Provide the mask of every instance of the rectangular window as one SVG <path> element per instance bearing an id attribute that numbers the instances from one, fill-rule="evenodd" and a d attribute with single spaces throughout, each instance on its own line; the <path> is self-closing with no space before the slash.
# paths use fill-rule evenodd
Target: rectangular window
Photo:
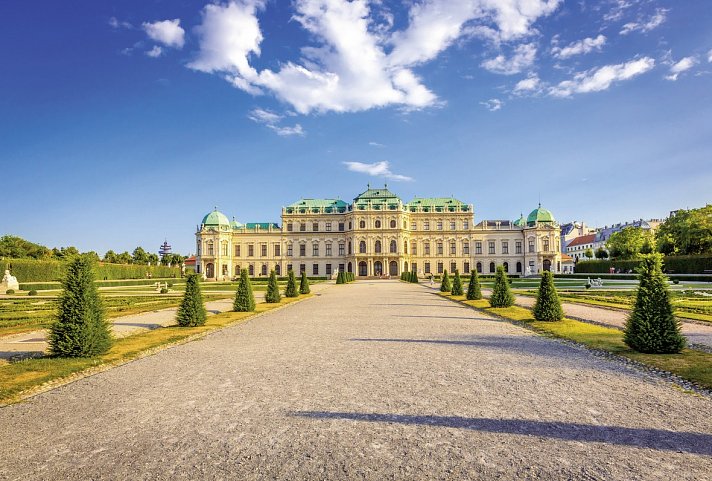
<path id="1" fill-rule="evenodd" d="M 437 255 L 443 255 L 443 244 L 442 242 L 438 242 L 437 245 Z"/>
<path id="2" fill-rule="evenodd" d="M 452 255 L 456 255 L 456 243 L 455 241 L 451 241 L 450 244 L 450 254 Z"/>
<path id="3" fill-rule="evenodd" d="M 339 264 L 339 271 L 341 272 L 345 272 L 345 265 L 343 264 Z"/>
<path id="4" fill-rule="evenodd" d="M 338 228 L 339 231 L 342 232 L 344 231 L 344 223 L 342 222 L 340 222 Z"/>
<path id="5" fill-rule="evenodd" d="M 508 245 L 508 241 L 502 241 L 502 254 L 509 254 Z"/>
<path id="6" fill-rule="evenodd" d="M 318 257 L 319 255 L 319 245 L 318 243 L 314 243 L 313 246 L 313 251 L 312 255 L 315 257 Z"/>
<path id="7" fill-rule="evenodd" d="M 239 245 L 235 245 L 235 257 L 240 257 L 241 255 L 241 246 Z"/>
<path id="8" fill-rule="evenodd" d="M 325 272 L 327 276 L 331 276 L 332 272 L 332 264 L 326 264 L 325 268 Z"/>
<path id="9" fill-rule="evenodd" d="M 222 245 L 222 250 L 221 255 L 223 256 L 227 256 L 228 254 L 228 246 L 227 242 L 224 242 Z"/>
<path id="10" fill-rule="evenodd" d="M 318 223 L 313 223 L 313 232 L 318 232 L 318 227 L 319 229 Z"/>
<path id="11" fill-rule="evenodd" d="M 292 257 L 293 255 L 293 246 L 292 244 L 288 244 L 287 249 L 287 255 L 288 257 Z"/>
<path id="12" fill-rule="evenodd" d="M 287 264 L 287 272 L 291 271 L 292 269 L 293 271 L 293 265 L 291 264 Z"/>
<path id="13" fill-rule="evenodd" d="M 300 276 L 301 274 L 306 272 L 306 265 L 304 264 L 300 264 L 300 268 L 299 272 Z"/>
<path id="14" fill-rule="evenodd" d="M 288 223 L 287 226 L 287 230 L 288 232 L 292 232 L 293 230 L 293 225 L 292 223 Z"/>
<path id="15" fill-rule="evenodd" d="M 331 243 L 327 243 L 326 246 L 326 256 L 332 256 L 332 245 Z"/>
<path id="16" fill-rule="evenodd" d="M 431 272 L 430 264 L 429 262 L 425 262 L 424 265 L 424 273 L 426 274 L 430 274 Z"/>
<path id="17" fill-rule="evenodd" d="M 488 250 L 489 254 L 495 254 L 495 242 L 493 241 L 489 241 L 488 246 Z"/>
<path id="18" fill-rule="evenodd" d="M 465 230 L 469 230 L 469 222 L 468 220 L 464 220 L 463 223 L 463 229 Z"/>
<path id="19" fill-rule="evenodd" d="M 437 265 L 437 272 L 438 274 L 442 274 L 444 269 L 443 264 L 442 262 L 438 262 Z"/>
<path id="20" fill-rule="evenodd" d="M 482 254 L 482 243 L 481 241 L 477 241 L 475 244 L 475 254 Z"/>
<path id="21" fill-rule="evenodd" d="M 267 244 L 261 244 L 261 257 L 266 257 L 267 255 Z"/>
<path id="22" fill-rule="evenodd" d="M 549 250 L 549 240 L 547 239 L 543 239 L 543 248 L 544 252 L 548 252 Z"/>
<path id="23" fill-rule="evenodd" d="M 332 231 L 331 230 L 331 226 L 332 228 L 331 222 L 326 222 L 325 225 L 325 230 L 328 232 Z"/>
<path id="24" fill-rule="evenodd" d="M 417 222 L 413 221 L 412 223 L 411 221 L 411 230 L 415 231 L 416 229 L 417 231 Z"/>
<path id="25" fill-rule="evenodd" d="M 254 276 L 254 265 L 250 264 L 248 267 L 248 272 L 249 276 Z"/>
<path id="26" fill-rule="evenodd" d="M 464 264 L 463 271 L 465 274 L 469 274 L 470 272 L 470 264 L 469 262 L 465 262 Z"/>
<path id="27" fill-rule="evenodd" d="M 522 254 L 522 242 L 520 241 L 516 241 L 515 244 L 515 253 L 518 254 Z"/>
<path id="28" fill-rule="evenodd" d="M 443 230 L 443 222 L 441 221 L 437 221 L 437 230 Z"/>
<path id="29" fill-rule="evenodd" d="M 248 244 L 248 257 L 253 257 L 254 255 L 254 245 L 252 244 Z"/>
<path id="30" fill-rule="evenodd" d="M 429 242 L 425 242 L 424 245 L 424 251 L 425 255 L 430 255 L 430 244 Z"/>
<path id="31" fill-rule="evenodd" d="M 261 268 L 261 275 L 265 276 L 267 275 L 267 271 L 268 267 L 266 264 L 263 264 Z"/>
<path id="32" fill-rule="evenodd" d="M 313 275 L 318 275 L 319 273 L 319 265 L 317 264 L 313 264 Z"/>
<path id="33" fill-rule="evenodd" d="M 469 255 L 470 253 L 469 247 L 470 245 L 468 241 L 464 241 L 463 244 L 463 255 Z"/>
<path id="34" fill-rule="evenodd" d="M 430 230 L 430 226 L 429 221 L 427 221 L 427 220 L 423 222 L 423 230 Z"/>
<path id="35" fill-rule="evenodd" d="M 413 262 L 411 265 L 411 272 L 413 272 L 417 273 L 417 263 Z"/>
<path id="36" fill-rule="evenodd" d="M 304 244 L 300 244 L 299 249 L 299 254 L 302 258 L 303 257 L 306 255 L 306 245 Z"/>
<path id="37" fill-rule="evenodd" d="M 454 221 L 450 221 L 450 230 L 456 230 L 456 222 Z"/>
<path id="38" fill-rule="evenodd" d="M 451 272 L 453 273 L 457 270 L 457 266 L 455 262 L 451 262 L 450 268 L 451 266 Z"/>
<path id="39" fill-rule="evenodd" d="M 413 255 L 417 255 L 417 243 L 416 241 L 412 241 L 411 244 L 411 254 Z"/>
<path id="40" fill-rule="evenodd" d="M 305 223 L 301 223 L 300 226 L 300 230 L 301 232 L 305 232 L 306 230 L 306 225 Z"/>
<path id="41" fill-rule="evenodd" d="M 528 245 L 529 254 L 530 253 L 534 253 L 535 251 L 535 247 L 534 240 L 529 240 Z"/>
<path id="42" fill-rule="evenodd" d="M 274 256 L 276 257 L 280 257 L 281 255 L 281 245 L 279 244 L 274 244 Z"/>
<path id="43" fill-rule="evenodd" d="M 339 242 L 338 249 L 339 256 L 344 256 L 345 254 L 345 244 Z"/>

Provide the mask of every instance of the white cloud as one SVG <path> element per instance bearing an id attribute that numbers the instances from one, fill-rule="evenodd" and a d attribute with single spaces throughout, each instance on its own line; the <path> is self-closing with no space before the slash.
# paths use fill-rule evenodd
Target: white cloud
<path id="1" fill-rule="evenodd" d="M 606 37 L 600 33 L 596 38 L 587 38 L 574 42 L 563 48 L 555 47 L 551 50 L 553 55 L 558 58 L 565 59 L 577 55 L 589 53 L 595 49 L 600 51 L 602 47 L 606 42 Z"/>
<path id="2" fill-rule="evenodd" d="M 369 146 L 381 148 L 386 147 L 384 144 L 373 141 L 370 141 L 368 144 Z"/>
<path id="3" fill-rule="evenodd" d="M 668 80 L 672 81 L 676 81 L 679 75 L 695 66 L 698 62 L 697 58 L 692 56 L 688 56 L 683 58 L 677 62 L 671 65 L 670 70 L 670 74 L 665 77 Z"/>
<path id="4" fill-rule="evenodd" d="M 486 101 L 480 102 L 480 105 L 482 105 L 490 111 L 492 112 L 497 111 L 501 109 L 503 105 L 503 102 L 498 99 L 494 98 Z"/>
<path id="5" fill-rule="evenodd" d="M 608 65 L 578 73 L 570 80 L 562 81 L 557 85 L 549 89 L 549 94 L 558 97 L 569 97 L 576 93 L 585 93 L 606 90 L 615 82 L 630 79 L 651 70 L 655 64 L 654 58 L 644 57 L 639 59 L 630 61 L 622 64 Z"/>
<path id="6" fill-rule="evenodd" d="M 264 125 L 276 133 L 281 136 L 291 136 L 293 135 L 304 136 L 306 133 L 298 122 L 293 126 L 288 126 L 280 125 L 280 123 L 284 118 L 284 116 L 271 111 L 259 108 L 255 108 L 248 114 L 248 118 L 253 121 Z"/>
<path id="7" fill-rule="evenodd" d="M 664 23 L 667 17 L 667 13 L 669 10 L 661 8 L 657 8 L 655 13 L 646 21 L 634 22 L 626 23 L 622 28 L 620 32 L 621 35 L 626 35 L 635 31 L 639 31 L 644 33 L 652 30 Z"/>
<path id="8" fill-rule="evenodd" d="M 150 50 L 145 52 L 146 55 L 153 58 L 156 58 L 162 55 L 163 51 L 162 47 L 158 46 L 152 46 L 154 47 Z"/>
<path id="9" fill-rule="evenodd" d="M 435 58 L 455 41 L 466 35 L 465 28 L 477 23 L 490 29 L 501 39 L 510 40 L 534 33 L 532 25 L 539 17 L 550 14 L 559 6 L 561 0 L 426 0 L 413 4 L 409 11 L 409 25 L 402 31 L 393 31 L 393 15 L 380 3 L 367 0 L 295 0 L 293 19 L 311 35 L 312 44 L 301 49 L 302 59 L 282 63 L 278 70 L 256 70 L 250 62 L 261 54 L 260 47 L 263 37 L 257 16 L 265 7 L 265 0 L 233 0 L 226 4 L 209 4 L 204 8 L 202 23 L 196 30 L 200 39 L 200 52 L 188 66 L 193 69 L 221 75 L 236 87 L 254 95 L 270 92 L 302 114 L 327 111 L 346 112 L 395 105 L 408 109 L 418 109 L 439 104 L 437 97 L 410 68 Z"/>
<path id="10" fill-rule="evenodd" d="M 158 21 L 151 23 L 145 22 L 141 25 L 149 38 L 168 47 L 178 48 L 179 49 L 184 46 L 184 39 L 185 31 L 180 25 L 180 19 L 169 20 Z"/>
<path id="11" fill-rule="evenodd" d="M 112 16 L 111 18 L 110 16 L 108 23 L 112 28 L 117 29 L 122 28 L 129 29 L 133 29 L 133 25 L 130 23 L 125 21 L 121 21 L 117 19 L 118 18 Z"/>
<path id="12" fill-rule="evenodd" d="M 710 63 L 712 63 L 712 48 L 707 54 L 707 61 Z"/>
<path id="13" fill-rule="evenodd" d="M 379 162 L 370 163 L 354 162 L 343 162 L 347 167 L 348 170 L 355 172 L 364 173 L 371 176 L 383 177 L 395 181 L 413 181 L 412 177 L 399 174 L 394 174 L 390 169 L 390 165 L 388 161 L 383 161 Z"/>
<path id="14" fill-rule="evenodd" d="M 540 92 L 542 87 L 542 83 L 538 76 L 535 74 L 530 76 L 525 79 L 520 80 L 514 87 L 513 92 L 520 95 L 527 94 L 536 93 Z"/>
<path id="15" fill-rule="evenodd" d="M 480 64 L 487 70 L 494 73 L 509 75 L 519 73 L 532 66 L 536 57 L 537 48 L 533 42 L 528 44 L 522 44 L 516 47 L 512 56 L 508 58 L 501 54 L 494 58 L 486 60 Z"/>
<path id="16" fill-rule="evenodd" d="M 266 125 L 271 129 L 281 136 L 291 136 L 295 135 L 300 136 L 304 136 L 305 132 L 300 124 L 297 123 L 293 126 L 288 126 Z"/>

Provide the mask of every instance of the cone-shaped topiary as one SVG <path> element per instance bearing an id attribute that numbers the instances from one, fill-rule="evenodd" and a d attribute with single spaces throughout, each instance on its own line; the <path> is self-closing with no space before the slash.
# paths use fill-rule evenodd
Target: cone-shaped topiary
<path id="1" fill-rule="evenodd" d="M 479 277 L 476 269 L 472 270 L 470 278 L 467 292 L 466 297 L 467 300 L 478 300 L 482 299 L 481 286 L 479 281 Z"/>
<path id="2" fill-rule="evenodd" d="M 412 283 L 417 283 L 418 281 L 417 273 L 415 271 L 411 271 L 408 279 L 407 280 Z"/>
<path id="3" fill-rule="evenodd" d="M 62 282 L 63 290 L 58 302 L 58 308 L 57 319 L 52 326 L 49 337 L 50 350 L 53 355 L 65 357 L 88 357 L 103 354 L 111 347 L 112 340 L 109 325 L 105 318 L 103 305 L 94 282 L 93 261 L 87 256 L 82 255 L 75 258 L 68 264 L 66 273 Z"/>
<path id="4" fill-rule="evenodd" d="M 661 254 L 656 253 L 644 256 L 638 269 L 639 275 L 639 284 L 635 304 L 625 325 L 624 342 L 634 350 L 645 353 L 678 353 L 686 346 L 686 340 L 680 331 L 680 323 L 675 319 L 668 289 L 666 276 L 662 272 L 662 258 Z"/>
<path id="5" fill-rule="evenodd" d="M 448 274 L 447 270 L 445 270 L 443 274 L 440 289 L 441 292 L 450 292 L 452 288 L 452 287 Z"/>
<path id="6" fill-rule="evenodd" d="M 285 297 L 293 298 L 294 297 L 298 297 L 299 294 L 297 290 L 296 284 L 295 275 L 293 270 L 289 270 L 287 283 L 285 291 Z"/>
<path id="7" fill-rule="evenodd" d="M 343 273 L 344 272 L 339 271 L 337 275 L 336 284 L 343 284 L 345 283 L 345 279 Z"/>
<path id="8" fill-rule="evenodd" d="M 553 274 L 549 271 L 543 271 L 536 302 L 533 311 L 534 317 L 540 321 L 557 321 L 562 320 L 564 316 L 561 304 L 555 287 Z"/>
<path id="9" fill-rule="evenodd" d="M 203 301 L 200 285 L 199 276 L 194 273 L 187 275 L 185 293 L 177 314 L 176 318 L 179 325 L 185 327 L 192 327 L 204 325 L 207 317 L 207 313 Z"/>
<path id="10" fill-rule="evenodd" d="M 462 282 L 458 270 L 456 270 L 452 284 L 452 288 L 451 293 L 454 296 L 459 296 L 463 295 L 464 291 L 463 292 Z"/>
<path id="11" fill-rule="evenodd" d="M 309 294 L 310 292 L 310 288 L 308 279 L 305 272 L 302 272 L 300 283 L 299 292 L 301 294 Z"/>
<path id="12" fill-rule="evenodd" d="M 255 310 L 256 304 L 252 288 L 247 269 L 242 269 L 240 279 L 236 293 L 236 296 L 233 305 L 233 311 L 240 312 L 251 312 Z"/>
<path id="13" fill-rule="evenodd" d="M 281 296 L 279 291 L 279 287 L 275 271 L 271 270 L 268 282 L 267 289 L 265 296 L 265 303 L 279 303 L 281 300 Z"/>
<path id="14" fill-rule="evenodd" d="M 507 276 L 502 266 L 497 267 L 497 268 L 495 281 L 492 294 L 490 298 L 490 305 L 497 308 L 506 307 L 511 307 L 514 303 L 514 297 L 510 290 Z"/>

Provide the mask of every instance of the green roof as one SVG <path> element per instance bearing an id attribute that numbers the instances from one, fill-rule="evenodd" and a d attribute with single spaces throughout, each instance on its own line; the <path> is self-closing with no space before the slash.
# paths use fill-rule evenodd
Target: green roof
<path id="1" fill-rule="evenodd" d="M 300 200 L 287 206 L 287 212 L 290 213 L 295 210 L 299 211 L 301 213 L 305 213 L 312 212 L 316 213 L 321 212 L 322 209 L 327 212 L 344 212 L 347 210 L 348 204 L 340 199 L 300 199 Z"/>
<path id="2" fill-rule="evenodd" d="M 526 226 L 527 219 L 524 218 L 523 214 L 520 214 L 520 218 L 514 221 L 513 224 L 513 225 L 518 227 L 522 227 Z"/>
<path id="3" fill-rule="evenodd" d="M 354 199 L 354 206 L 358 209 L 364 209 L 369 206 L 377 210 L 389 208 L 388 209 L 393 210 L 397 209 L 401 201 L 399 197 L 387 189 L 387 185 L 379 189 L 371 189 L 369 184 L 369 188 Z"/>
<path id="4" fill-rule="evenodd" d="M 245 229 L 243 228 L 250 229 L 256 229 L 256 228 L 268 230 L 270 227 L 274 229 L 279 229 L 279 225 L 276 223 L 272 223 L 266 222 L 268 223 L 247 223 L 238 228 Z"/>
<path id="5" fill-rule="evenodd" d="M 541 207 L 539 203 L 539 207 L 533 210 L 529 215 L 527 219 L 527 226 L 533 226 L 536 222 L 543 223 L 554 223 L 555 221 L 553 214 L 549 211 Z"/>
<path id="6" fill-rule="evenodd" d="M 462 210 L 467 211 L 470 207 L 465 203 L 452 197 L 444 197 L 424 198 L 416 197 L 407 204 L 407 208 L 412 211 L 415 211 L 419 206 L 424 211 L 433 211 L 438 212 L 443 211 L 455 211 Z"/>
<path id="7" fill-rule="evenodd" d="M 233 219 L 231 223 L 230 224 L 231 228 L 236 229 L 242 228 L 243 224 L 235 220 L 234 216 Z"/>
<path id="8" fill-rule="evenodd" d="M 201 223 L 207 226 L 220 226 L 225 225 L 229 226 L 230 222 L 228 218 L 224 214 L 220 212 L 215 207 L 215 210 L 205 215 Z"/>

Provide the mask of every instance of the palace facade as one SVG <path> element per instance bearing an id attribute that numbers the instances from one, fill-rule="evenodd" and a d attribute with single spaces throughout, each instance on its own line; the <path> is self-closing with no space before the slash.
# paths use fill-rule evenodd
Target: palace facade
<path id="1" fill-rule="evenodd" d="M 518 220 L 483 220 L 475 225 L 473 205 L 451 198 L 415 198 L 406 204 L 386 187 L 378 189 L 370 187 L 349 204 L 339 199 L 303 199 L 281 209 L 282 226 L 275 223 L 240 223 L 229 219 L 216 209 L 205 216 L 196 231 L 196 271 L 209 280 L 225 280 L 239 276 L 240 270 L 246 268 L 251 276 L 267 276 L 273 268 L 279 276 L 291 269 L 298 273 L 305 272 L 310 276 L 331 276 L 338 271 L 353 272 L 359 277 L 398 276 L 404 271 L 416 271 L 421 278 L 457 270 L 464 275 L 474 269 L 483 274 L 493 273 L 500 264 L 510 274 L 534 275 L 544 270 L 561 271 L 560 229 L 552 214 L 540 205 L 525 218 L 521 216 Z"/>

